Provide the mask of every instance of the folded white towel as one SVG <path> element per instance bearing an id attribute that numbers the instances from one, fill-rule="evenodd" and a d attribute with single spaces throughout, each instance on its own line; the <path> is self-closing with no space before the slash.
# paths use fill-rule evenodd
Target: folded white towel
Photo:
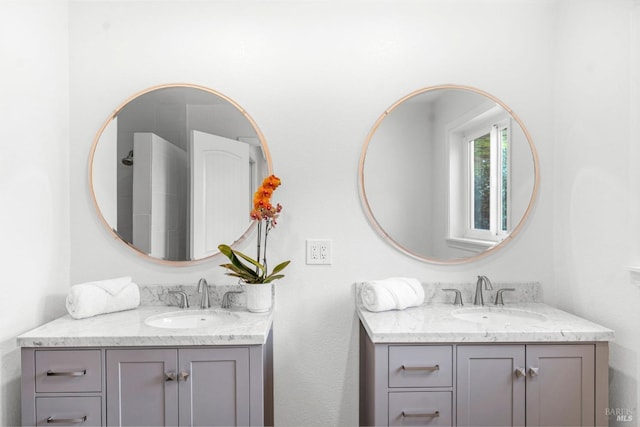
<path id="1" fill-rule="evenodd" d="M 107 292 L 112 295 L 116 295 L 124 288 L 132 282 L 132 277 L 128 276 L 117 278 L 83 283 L 83 285 L 89 285 L 96 286 L 103 289 Z"/>
<path id="2" fill-rule="evenodd" d="M 137 284 L 132 281 L 131 277 L 124 277 L 115 279 L 83 283 L 72 286 L 66 298 L 66 309 L 73 318 L 78 319 L 89 317 L 102 314 L 126 310 L 136 308 L 140 303 L 140 293 Z"/>
<path id="3" fill-rule="evenodd" d="M 396 277 L 380 280 L 365 282 L 361 289 L 361 299 L 364 306 L 367 310 L 376 312 L 395 309 L 400 310 L 410 307 L 421 305 L 424 301 L 425 297 L 424 290 L 421 284 L 417 279 Z"/>

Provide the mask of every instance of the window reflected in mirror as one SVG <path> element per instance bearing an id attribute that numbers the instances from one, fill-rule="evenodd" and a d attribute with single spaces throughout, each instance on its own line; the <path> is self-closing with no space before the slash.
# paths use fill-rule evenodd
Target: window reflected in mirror
<path id="1" fill-rule="evenodd" d="M 359 170 L 360 195 L 368 218 L 376 231 L 389 243 L 406 254 L 422 260 L 439 263 L 456 263 L 470 261 L 500 248 L 519 231 L 534 202 L 538 179 L 537 155 L 529 135 L 517 116 L 499 100 L 484 92 L 470 87 L 447 85 L 419 90 L 401 99 L 381 115 L 374 125 L 365 142 L 361 156 Z"/>

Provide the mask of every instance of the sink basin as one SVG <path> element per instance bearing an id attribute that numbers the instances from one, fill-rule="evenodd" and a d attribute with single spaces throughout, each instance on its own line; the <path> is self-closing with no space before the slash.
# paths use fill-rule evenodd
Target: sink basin
<path id="1" fill-rule="evenodd" d="M 228 322 L 230 319 L 229 313 L 221 313 L 208 310 L 188 310 L 182 311 L 170 312 L 151 316 L 145 319 L 144 323 L 150 326 L 160 328 L 183 329 L 202 328 Z"/>
<path id="2" fill-rule="evenodd" d="M 537 324 L 546 320 L 546 316 L 524 310 L 504 308 L 472 307 L 474 308 L 463 308 L 455 311 L 451 314 L 456 318 L 467 321 L 495 326 L 523 326 Z"/>

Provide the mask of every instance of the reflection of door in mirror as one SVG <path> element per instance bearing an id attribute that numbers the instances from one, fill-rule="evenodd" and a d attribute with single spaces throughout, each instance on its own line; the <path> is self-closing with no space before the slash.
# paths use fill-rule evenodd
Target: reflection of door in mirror
<path id="1" fill-rule="evenodd" d="M 244 240 L 253 228 L 249 216 L 252 195 L 263 178 L 271 174 L 271 161 L 264 138 L 249 115 L 230 99 L 207 88 L 190 85 L 162 85 L 144 91 L 132 97 L 116 109 L 96 135 L 90 158 L 90 183 L 95 205 L 104 224 L 113 234 L 139 253 L 166 264 L 183 265 L 208 258 L 218 253 L 217 246 L 222 243 L 232 244 Z M 198 190 L 191 188 L 191 174 L 198 175 Z"/>
<path id="2" fill-rule="evenodd" d="M 191 167 L 191 259 L 198 259 L 212 255 L 218 251 L 217 246 L 222 243 L 234 241 L 237 236 L 236 230 L 246 227 L 249 222 L 248 209 L 251 196 L 249 146 L 234 140 L 198 131 L 193 131 L 190 145 Z"/>
<path id="3" fill-rule="evenodd" d="M 152 133 L 134 133 L 134 144 L 135 161 L 133 165 L 133 244 L 140 250 L 154 257 L 173 260 L 182 259 L 186 256 L 186 194 L 187 152 Z"/>

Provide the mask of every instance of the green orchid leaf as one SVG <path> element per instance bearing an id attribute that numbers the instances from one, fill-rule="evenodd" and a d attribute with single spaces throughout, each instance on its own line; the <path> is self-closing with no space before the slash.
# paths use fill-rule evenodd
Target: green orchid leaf
<path id="1" fill-rule="evenodd" d="M 218 246 L 221 253 L 229 259 L 232 263 L 221 264 L 220 266 L 228 270 L 225 274 L 232 277 L 236 277 L 248 284 L 254 284 L 269 283 L 275 280 L 285 277 L 283 274 L 278 274 L 290 264 L 290 261 L 286 261 L 279 264 L 272 270 L 271 274 L 268 273 L 264 266 L 257 261 L 245 254 L 239 251 L 233 249 L 227 245 L 222 244 Z M 246 261 L 249 265 L 242 261 Z"/>
<path id="2" fill-rule="evenodd" d="M 289 265 L 290 261 L 286 261 L 279 264 L 272 270 L 271 275 L 275 274 L 281 271 Z"/>
<path id="3" fill-rule="evenodd" d="M 260 277 L 253 271 L 247 272 L 246 270 L 242 269 L 239 268 L 232 264 L 222 264 L 221 267 L 225 268 L 235 273 L 235 276 L 238 277 L 242 278 L 244 280 L 254 280 Z"/>
<path id="4" fill-rule="evenodd" d="M 236 255 L 237 252 L 232 249 L 227 245 L 222 244 L 217 247 L 227 258 L 229 258 L 233 265 L 249 274 L 256 274 L 254 270 L 243 263 L 240 260 Z"/>
<path id="5" fill-rule="evenodd" d="M 275 280 L 280 279 L 286 276 L 283 275 L 271 275 L 264 279 L 263 283 L 269 283 Z"/>
<path id="6" fill-rule="evenodd" d="M 234 253 L 261 270 L 264 275 L 266 272 L 264 266 L 252 258 L 247 255 L 243 254 L 243 253 L 236 250 L 232 250 L 233 252 Z"/>
<path id="7" fill-rule="evenodd" d="M 239 274 L 232 272 L 228 272 L 224 274 L 228 276 L 240 278 L 241 280 L 246 281 L 247 279 L 246 277 L 240 274 Z"/>

